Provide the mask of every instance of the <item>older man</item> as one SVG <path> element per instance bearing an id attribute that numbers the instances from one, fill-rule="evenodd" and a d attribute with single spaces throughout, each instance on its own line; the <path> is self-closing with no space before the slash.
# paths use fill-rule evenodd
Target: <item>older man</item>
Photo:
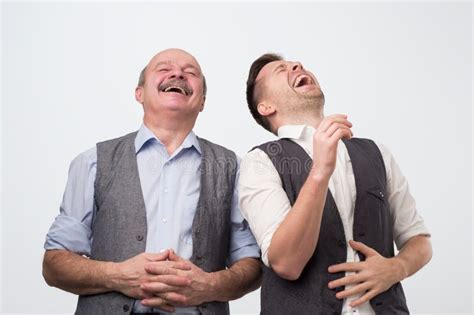
<path id="1" fill-rule="evenodd" d="M 47 234 L 43 267 L 43 274 L 48 284 L 79 295 L 76 314 L 114 314 L 175 312 L 179 314 L 229 314 L 228 301 L 237 298 L 258 287 L 260 274 L 258 246 L 240 212 L 235 184 L 238 180 L 238 160 L 233 152 L 196 136 L 192 130 L 198 115 L 204 108 L 206 85 L 201 69 L 195 58 L 183 50 L 169 49 L 156 54 L 142 72 L 135 92 L 136 100 L 143 105 L 144 113 L 143 123 L 138 131 L 115 139 L 98 143 L 94 148 L 81 154 L 72 162 L 60 213 Z"/>
<path id="2" fill-rule="evenodd" d="M 247 84 L 247 99 L 250 111 L 257 122 L 281 139 L 258 146 L 243 158 L 241 166 L 240 190 L 241 208 L 261 248 L 263 261 L 267 267 L 264 273 L 261 292 L 262 314 L 407 314 L 408 310 L 400 281 L 416 272 L 431 259 L 429 233 L 417 211 L 406 180 L 388 149 L 369 140 L 352 138 L 351 124 L 345 115 L 324 116 L 324 95 L 314 75 L 297 62 L 288 61 L 275 54 L 266 54 L 257 59 L 251 67 Z M 394 254 L 394 241 L 400 250 L 399 254 Z"/>

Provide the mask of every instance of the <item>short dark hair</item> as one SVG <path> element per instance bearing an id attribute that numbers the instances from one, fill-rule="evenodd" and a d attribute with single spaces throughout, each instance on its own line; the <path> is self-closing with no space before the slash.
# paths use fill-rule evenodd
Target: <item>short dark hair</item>
<path id="1" fill-rule="evenodd" d="M 247 82 L 247 86 L 246 93 L 247 101 L 250 112 L 257 123 L 267 130 L 271 132 L 271 128 L 268 120 L 259 113 L 257 108 L 261 95 L 260 89 L 257 84 L 256 80 L 259 73 L 265 65 L 271 62 L 283 60 L 283 57 L 277 54 L 271 53 L 266 53 L 261 56 L 253 62 L 250 68 Z"/>
<path id="2" fill-rule="evenodd" d="M 148 66 L 145 66 L 140 73 L 138 83 L 138 87 L 143 87 L 145 82 L 145 75 L 147 67 Z M 207 85 L 205 76 L 203 74 L 203 95 L 206 96 L 207 90 Z"/>

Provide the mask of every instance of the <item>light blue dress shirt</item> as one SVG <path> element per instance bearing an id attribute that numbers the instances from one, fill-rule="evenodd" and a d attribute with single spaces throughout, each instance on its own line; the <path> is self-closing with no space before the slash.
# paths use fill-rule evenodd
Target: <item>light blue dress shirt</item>
<path id="1" fill-rule="evenodd" d="M 162 142 L 142 123 L 135 140 L 135 145 L 139 174 L 146 210 L 148 228 L 147 233 L 146 252 L 157 253 L 164 249 L 172 249 L 185 259 L 190 259 L 192 254 L 192 224 L 200 192 L 200 177 L 201 149 L 196 135 L 191 131 L 177 150 L 170 156 Z M 97 152 L 95 147 L 75 157 L 70 166 L 68 179 L 59 214 L 48 231 L 44 248 L 48 250 L 55 249 L 65 249 L 89 257 L 93 238 L 92 227 L 95 215 L 94 196 L 94 186 L 97 164 Z M 238 171 L 232 200 L 230 245 L 227 261 L 228 266 L 245 257 L 260 257 L 259 249 L 254 237 L 240 211 L 238 201 Z M 153 311 L 136 301 L 133 310 L 137 312 Z M 196 310 L 177 308 L 177 314 L 186 311 L 194 314 Z"/>

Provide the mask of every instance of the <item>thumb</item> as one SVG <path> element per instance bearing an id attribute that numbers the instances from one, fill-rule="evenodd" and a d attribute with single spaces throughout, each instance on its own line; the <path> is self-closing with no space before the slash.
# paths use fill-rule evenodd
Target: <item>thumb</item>
<path id="1" fill-rule="evenodd" d="M 147 255 L 147 259 L 150 261 L 162 261 L 168 259 L 170 251 L 171 250 L 165 250 L 159 253 L 148 253 Z"/>
<path id="2" fill-rule="evenodd" d="M 355 250 L 360 252 L 366 256 L 367 257 L 378 255 L 378 252 L 366 245 L 361 242 L 353 241 L 355 240 L 350 240 L 349 243 L 351 247 Z"/>
<path id="3" fill-rule="evenodd" d="M 175 253 L 173 249 L 171 249 L 169 250 L 169 254 L 168 258 L 169 260 L 178 262 L 183 261 L 187 261 Z"/>

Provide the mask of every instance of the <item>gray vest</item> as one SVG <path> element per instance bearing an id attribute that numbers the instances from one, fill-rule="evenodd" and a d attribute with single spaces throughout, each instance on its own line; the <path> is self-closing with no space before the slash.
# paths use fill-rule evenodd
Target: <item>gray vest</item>
<path id="1" fill-rule="evenodd" d="M 91 260 L 122 262 L 145 251 L 147 228 L 146 210 L 141 188 L 134 144 L 136 136 L 135 132 L 119 138 L 103 142 L 97 144 L 97 171 L 95 183 L 95 195 L 96 215 L 93 225 L 93 238 L 91 252 Z M 191 261 L 208 273 L 225 269 L 229 249 L 231 204 L 237 169 L 236 155 L 231 151 L 198 137 L 202 153 L 200 195 L 192 227 L 193 249 Z M 79 296 L 76 314 L 130 314 L 134 300 L 116 291 L 103 294 Z M 203 303 L 198 307 L 202 314 L 209 315 L 229 314 L 228 302 Z"/>
<path id="2" fill-rule="evenodd" d="M 272 269 L 264 267 L 264 271 L 261 292 L 261 314 L 341 314 L 343 301 L 337 299 L 335 294 L 345 288 L 328 289 L 328 282 L 344 277 L 344 272 L 332 274 L 327 271 L 329 266 L 346 261 L 346 242 L 343 225 L 336 204 L 330 191 L 328 191 L 323 213 L 318 243 L 314 253 L 305 267 L 299 279 L 295 281 L 289 281 L 279 277 Z M 378 147 L 371 140 L 353 138 L 349 140 L 343 140 L 348 150 L 354 172 L 357 194 L 354 212 L 353 235 L 354 240 L 362 242 L 386 257 L 394 257 L 393 234 L 393 224 L 386 195 L 386 174 L 384 162 Z M 302 147 L 287 138 L 281 140 L 266 143 L 257 147 L 268 155 L 279 174 L 291 205 L 295 203 L 300 190 L 305 182 L 313 161 Z M 391 288 L 372 299 L 370 303 L 377 314 L 409 314 L 401 283 L 396 283 Z M 362 254 L 358 254 L 361 260 L 365 259 Z"/>

